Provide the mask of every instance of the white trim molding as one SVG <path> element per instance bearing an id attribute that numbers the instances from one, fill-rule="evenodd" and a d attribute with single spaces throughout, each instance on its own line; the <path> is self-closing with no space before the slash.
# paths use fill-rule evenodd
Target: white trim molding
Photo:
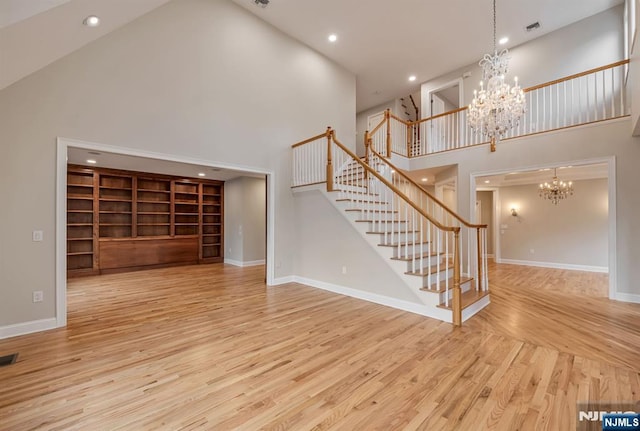
<path id="1" fill-rule="evenodd" d="M 58 322 L 56 318 L 48 318 L 50 319 L 45 319 L 14 324 L 0 327 L 0 339 L 2 339 L 19 336 L 52 329 L 59 327 Z"/>
<path id="2" fill-rule="evenodd" d="M 271 283 L 267 284 L 270 286 L 277 286 L 296 282 L 295 277 L 296 276 L 284 276 L 286 277 L 274 278 Z"/>
<path id="3" fill-rule="evenodd" d="M 324 290 L 346 296 L 378 304 L 432 318 L 447 322 L 452 324 L 452 313 L 447 310 L 406 301 L 364 291 L 334 284 L 311 279 L 304 277 L 294 276 L 294 281 L 307 286 Z"/>
<path id="4" fill-rule="evenodd" d="M 265 264 L 265 260 L 264 259 L 260 260 L 250 261 L 240 261 L 232 259 L 229 259 L 225 258 L 223 263 L 239 267 L 247 267 L 263 265 Z"/>
<path id="5" fill-rule="evenodd" d="M 546 268 L 581 271 L 600 273 L 609 273 L 609 269 L 606 267 L 572 264 L 558 263 L 531 261 L 520 260 L 506 259 L 502 258 L 500 262 L 502 264 L 507 264 L 538 267 Z"/>
<path id="6" fill-rule="evenodd" d="M 636 303 L 640 304 L 640 295 L 638 294 L 634 294 L 628 293 L 618 292 L 615 299 L 622 302 Z"/>

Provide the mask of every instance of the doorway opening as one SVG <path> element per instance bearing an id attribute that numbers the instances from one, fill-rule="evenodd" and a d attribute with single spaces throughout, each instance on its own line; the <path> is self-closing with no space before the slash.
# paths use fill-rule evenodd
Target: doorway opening
<path id="1" fill-rule="evenodd" d="M 69 258 L 67 211 L 67 164 L 114 169 L 130 172 L 145 173 L 185 178 L 184 187 L 195 187 L 194 190 L 177 190 L 177 180 L 171 190 L 158 186 L 158 190 L 148 190 L 141 185 L 136 188 L 115 184 L 102 186 L 98 185 L 95 197 L 87 198 L 95 201 L 109 203 L 127 200 L 112 195 L 122 194 L 135 195 L 135 199 L 130 197 L 125 204 L 134 206 L 131 210 L 101 208 L 96 216 L 99 220 L 103 215 L 118 218 L 103 229 L 119 229 L 116 225 L 124 225 L 125 221 L 117 221 L 127 218 L 128 225 L 124 229 L 162 229 L 170 222 L 158 219 L 171 213 L 171 233 L 191 229 L 179 240 L 196 241 L 196 258 L 199 249 L 201 262 L 212 256 L 224 257 L 226 263 L 238 266 L 264 265 L 267 286 L 273 284 L 274 274 L 274 188 L 273 173 L 265 170 L 185 157 L 59 138 L 57 155 L 56 244 L 56 323 L 58 327 L 65 326 L 67 317 L 67 262 Z M 227 195 L 214 190 L 206 191 L 204 184 L 198 192 L 198 178 L 208 178 L 212 184 L 216 181 L 225 181 L 235 193 L 227 204 Z M 101 227 L 81 240 L 91 245 L 87 238 L 97 242 L 95 248 L 109 242 L 110 238 L 99 239 Z M 143 208 L 135 227 L 130 219 L 137 203 L 153 207 Z M 97 213 L 90 209 L 78 209 L 73 215 L 87 218 Z M 223 216 L 235 223 L 232 230 L 224 229 Z M 167 239 L 172 235 L 158 236 L 153 231 L 149 240 Z M 216 211 L 216 208 L 223 208 L 226 202 L 228 211 Z M 168 198 L 161 197 L 161 192 L 171 196 L 171 205 Z M 192 201 L 182 203 L 183 198 Z M 88 255 L 89 249 L 81 251 Z M 163 204 L 168 208 L 158 208 Z M 134 248 L 132 256 L 137 256 Z"/>
<path id="2" fill-rule="evenodd" d="M 488 254 L 494 254 L 497 263 L 600 273 L 608 274 L 608 290 L 605 279 L 599 296 L 616 299 L 615 218 L 615 166 L 613 158 L 565 162 L 560 164 L 530 167 L 506 171 L 471 174 L 471 206 L 476 223 L 488 224 Z M 540 196 L 541 184 L 552 182 L 555 170 L 560 181 L 572 182 L 574 192 L 556 203 Z"/>

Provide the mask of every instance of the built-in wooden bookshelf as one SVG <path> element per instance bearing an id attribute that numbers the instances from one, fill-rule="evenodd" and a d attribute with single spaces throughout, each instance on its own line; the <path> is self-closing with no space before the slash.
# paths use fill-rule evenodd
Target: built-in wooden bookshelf
<path id="1" fill-rule="evenodd" d="M 223 258 L 223 203 L 224 183 L 220 181 L 182 178 L 154 174 L 69 165 L 67 177 L 67 267 L 69 275 L 91 274 L 159 266 L 194 263 L 221 262 Z"/>

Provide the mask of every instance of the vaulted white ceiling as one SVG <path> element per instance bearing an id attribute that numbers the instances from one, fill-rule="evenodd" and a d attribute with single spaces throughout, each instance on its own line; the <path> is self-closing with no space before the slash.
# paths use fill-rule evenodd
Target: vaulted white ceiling
<path id="1" fill-rule="evenodd" d="M 492 0 L 272 0 L 266 9 L 256 6 L 253 0 L 232 0 L 252 13 L 337 62 L 357 75 L 357 107 L 360 111 L 399 96 L 416 91 L 420 83 L 476 61 L 492 48 Z M 169 1 L 165 0 L 0 0 L 0 90 L 5 87 Z M 624 2 L 619 0 L 498 0 L 498 35 L 511 37 L 507 47 L 514 46 Z M 82 25 L 83 18 L 92 14 L 100 16 L 102 20 L 100 27 L 90 28 Z M 526 33 L 525 26 L 538 20 L 543 27 L 538 31 Z M 335 32 L 339 38 L 336 44 L 329 44 L 327 35 Z M 409 83 L 407 79 L 412 73 L 418 77 L 415 83 Z"/>
<path id="2" fill-rule="evenodd" d="M 493 48 L 492 33 L 492 0 L 272 0 L 266 8 L 256 6 L 253 0 L 232 0 L 264 20 L 344 66 L 357 75 L 357 110 L 361 111 L 399 96 L 412 93 L 418 89 L 420 83 L 477 61 Z M 497 0 L 497 37 L 508 36 L 510 40 L 506 47 L 512 47 L 620 4 L 624 0 Z M 528 33 L 524 27 L 536 21 L 541 22 L 541 29 Z M 331 32 L 337 34 L 339 39 L 333 45 L 326 39 Z M 413 74 L 417 76 L 415 83 L 408 83 L 408 77 Z"/>
<path id="3" fill-rule="evenodd" d="M 32 73 L 61 58 L 167 2 L 170 0 L 0 0 L 0 89 L 4 88 Z M 98 15 L 101 19 L 100 26 L 92 28 L 82 25 L 83 20 L 90 15 Z"/>

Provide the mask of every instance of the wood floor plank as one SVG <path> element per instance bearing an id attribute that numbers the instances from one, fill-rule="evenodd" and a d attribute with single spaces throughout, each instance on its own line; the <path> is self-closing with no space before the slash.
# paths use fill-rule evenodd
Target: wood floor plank
<path id="1" fill-rule="evenodd" d="M 296 284 L 265 287 L 263 267 L 243 268 L 215 264 L 71 279 L 68 286 L 68 327 L 0 341 L 0 354 L 21 352 L 17 364 L 0 368 L 0 430 L 367 430 L 555 430 L 576 429 L 576 402 L 606 400 L 631 401 L 640 397 L 640 306 L 607 300 L 607 275 L 490 264 L 491 304 L 459 328 L 420 316 Z"/>

